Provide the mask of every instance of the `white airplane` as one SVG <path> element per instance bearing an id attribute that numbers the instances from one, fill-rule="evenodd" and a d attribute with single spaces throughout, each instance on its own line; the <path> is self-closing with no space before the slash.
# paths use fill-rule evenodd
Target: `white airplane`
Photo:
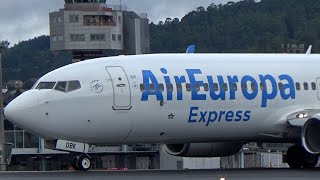
<path id="1" fill-rule="evenodd" d="M 11 102 L 5 109 L 5 115 L 11 122 L 28 131 L 48 140 L 56 142 L 55 148 L 76 153 L 74 166 L 81 170 L 90 170 L 90 158 L 87 154 L 90 145 L 103 144 L 107 145 L 143 143 L 156 143 L 165 144 L 165 148 L 168 153 L 175 156 L 194 157 L 215 157 L 232 155 L 238 152 L 244 144 L 251 142 L 264 143 L 268 142 L 279 143 L 291 143 L 296 144 L 287 150 L 286 160 L 291 168 L 312 168 L 317 164 L 320 151 L 320 55 L 258 54 L 154 54 L 150 55 L 124 56 L 101 58 L 69 65 L 53 71 L 40 78 L 31 90 L 24 93 Z"/>

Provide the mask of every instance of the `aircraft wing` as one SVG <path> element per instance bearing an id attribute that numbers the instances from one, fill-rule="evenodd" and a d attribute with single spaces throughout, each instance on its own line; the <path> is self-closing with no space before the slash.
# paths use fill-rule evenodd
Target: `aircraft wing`
<path id="1" fill-rule="evenodd" d="M 297 127 L 303 127 L 306 122 L 311 118 L 319 116 L 318 117 L 320 120 L 320 109 L 306 109 L 304 110 L 298 111 L 287 116 L 287 119 L 290 125 Z"/>

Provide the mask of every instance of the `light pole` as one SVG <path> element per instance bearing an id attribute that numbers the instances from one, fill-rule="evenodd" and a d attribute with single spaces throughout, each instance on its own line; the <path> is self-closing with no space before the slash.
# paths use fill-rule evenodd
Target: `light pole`
<path id="1" fill-rule="evenodd" d="M 3 51 L 8 48 L 10 43 L 7 41 L 0 41 L 0 90 L 1 88 L 0 97 L 0 170 L 2 171 L 6 171 L 6 167 L 5 150 L 5 144 L 4 129 L 4 125 L 3 104 L 2 87 L 2 63 L 1 59 Z"/>

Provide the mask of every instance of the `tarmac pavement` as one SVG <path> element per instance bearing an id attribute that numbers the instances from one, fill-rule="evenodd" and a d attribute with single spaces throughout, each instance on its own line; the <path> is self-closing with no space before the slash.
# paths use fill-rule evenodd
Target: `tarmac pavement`
<path id="1" fill-rule="evenodd" d="M 226 180 L 259 180 L 299 180 L 308 179 L 306 180 L 320 179 L 320 169 L 305 170 L 281 169 L 237 169 L 235 170 L 192 170 L 170 171 L 153 170 L 151 171 L 96 171 L 82 172 L 72 171 L 50 172 L 4 172 L 0 173 L 0 179 L 11 180 L 89 180 L 87 179 L 94 180 L 140 180 L 169 180 L 173 179 L 175 180 L 179 179 L 186 180 L 196 180 L 200 179 L 207 180 L 222 180 L 223 177 Z"/>

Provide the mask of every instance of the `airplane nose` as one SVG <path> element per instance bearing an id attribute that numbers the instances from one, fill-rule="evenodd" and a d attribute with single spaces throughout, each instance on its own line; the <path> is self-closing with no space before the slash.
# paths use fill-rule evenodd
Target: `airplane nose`
<path id="1" fill-rule="evenodd" d="M 28 91 L 24 93 L 17 97 L 9 103 L 6 107 L 6 108 L 8 107 L 21 108 L 25 108 L 32 107 L 37 104 L 38 100 L 37 95 L 35 92 L 31 91 Z"/>
<path id="2" fill-rule="evenodd" d="M 34 92 L 27 91 L 16 98 L 12 101 L 5 107 L 4 114 L 7 119 L 17 125 L 21 123 L 21 121 L 25 121 L 27 117 L 25 113 L 26 110 L 38 104 L 38 99 L 36 93 Z"/>

